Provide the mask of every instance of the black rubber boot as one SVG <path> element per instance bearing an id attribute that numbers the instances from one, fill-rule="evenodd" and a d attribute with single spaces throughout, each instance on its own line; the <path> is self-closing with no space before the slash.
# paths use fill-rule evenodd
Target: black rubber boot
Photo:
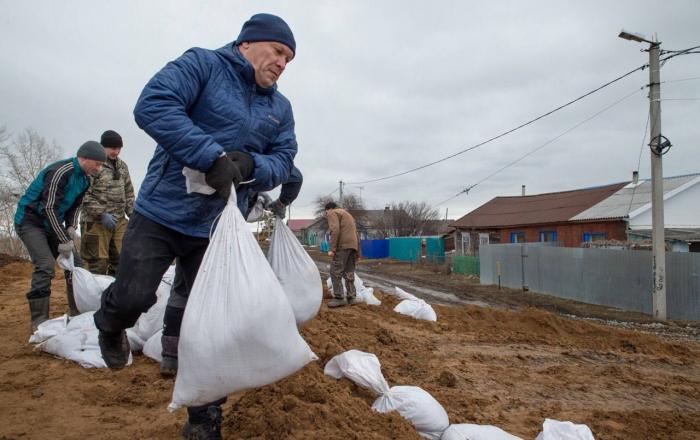
<path id="1" fill-rule="evenodd" d="M 332 298 L 328 301 L 327 306 L 330 308 L 334 308 L 341 307 L 347 305 L 347 301 L 343 298 L 334 298 L 336 297 Z"/>
<path id="2" fill-rule="evenodd" d="M 222 411 L 220 406 L 216 406 L 212 405 L 207 408 L 207 415 L 209 419 L 203 423 L 191 423 L 188 421 L 183 428 L 182 437 L 188 440 L 221 440 Z"/>
<path id="3" fill-rule="evenodd" d="M 169 378 L 176 376 L 178 367 L 178 350 L 179 337 L 163 335 L 161 338 L 162 350 L 162 361 L 160 365 L 160 373 L 162 377 Z"/>
<path id="4" fill-rule="evenodd" d="M 50 296 L 44 296 L 46 297 L 28 299 L 30 313 L 31 325 L 31 330 L 33 334 L 39 325 L 40 324 L 49 319 L 49 314 Z"/>
<path id="5" fill-rule="evenodd" d="M 99 330 L 98 341 L 102 356 L 107 366 L 111 369 L 117 370 L 122 368 L 127 364 L 130 353 L 130 347 L 126 333 L 123 329 L 119 334 L 109 334 Z"/>

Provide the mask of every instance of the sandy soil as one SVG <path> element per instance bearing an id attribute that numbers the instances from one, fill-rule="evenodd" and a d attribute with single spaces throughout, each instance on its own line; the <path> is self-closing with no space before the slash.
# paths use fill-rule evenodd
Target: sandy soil
<path id="1" fill-rule="evenodd" d="M 536 308 L 521 306 L 518 310 L 435 306 L 438 323 L 419 321 L 394 313 L 395 298 L 378 294 L 383 304 L 377 307 L 362 305 L 331 310 L 323 306 L 317 318 L 301 332 L 321 359 L 281 382 L 232 396 L 224 408 L 224 438 L 286 439 L 419 439 L 413 427 L 396 413 L 384 415 L 371 412 L 370 406 L 375 397 L 346 380 L 337 381 L 321 374 L 323 366 L 332 356 L 353 348 L 376 353 L 390 385 L 417 385 L 427 390 L 445 407 L 452 423 L 493 424 L 526 439 L 535 438 L 545 417 L 588 424 L 597 439 L 700 439 L 700 343 L 672 340 L 645 333 L 571 319 Z M 84 369 L 74 363 L 36 352 L 28 344 L 28 314 L 24 294 L 29 284 L 31 269 L 28 264 L 8 261 L 0 270 L 0 439 L 176 439 L 186 416 L 181 412 L 172 414 L 165 411 L 172 392 L 172 381 L 159 378 L 157 363 L 138 355 L 133 365 L 119 372 Z M 54 282 L 52 317 L 67 310 L 61 279 Z"/>

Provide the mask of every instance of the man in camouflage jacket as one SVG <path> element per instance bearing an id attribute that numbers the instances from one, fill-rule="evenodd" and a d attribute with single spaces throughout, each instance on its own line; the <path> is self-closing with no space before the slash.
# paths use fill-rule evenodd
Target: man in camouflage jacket
<path id="1" fill-rule="evenodd" d="M 83 200 L 81 223 L 82 230 L 81 245 L 81 255 L 87 269 L 96 274 L 105 274 L 112 275 L 116 274 L 121 250 L 123 237 L 127 226 L 127 216 L 132 216 L 135 196 L 127 165 L 119 156 L 123 143 L 121 136 L 113 130 L 103 132 L 100 142 L 104 148 L 107 155 L 107 160 L 100 169 L 99 173 L 92 178 L 92 183 Z"/>

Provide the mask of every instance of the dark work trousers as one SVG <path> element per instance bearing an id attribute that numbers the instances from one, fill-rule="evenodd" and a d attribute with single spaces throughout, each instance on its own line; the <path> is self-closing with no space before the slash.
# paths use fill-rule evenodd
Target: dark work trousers
<path id="1" fill-rule="evenodd" d="M 16 232 L 26 247 L 34 267 L 32 278 L 30 291 L 26 294 L 27 299 L 35 299 L 49 296 L 51 292 L 51 282 L 55 275 L 55 265 L 58 254 L 58 249 L 59 241 L 57 237 L 41 226 L 26 222 L 21 225 L 15 225 Z M 72 273 L 69 271 L 64 271 L 66 283 L 66 292 L 71 302 L 72 300 Z M 73 252 L 75 266 L 82 267 L 82 261 L 78 252 Z"/>
<path id="2" fill-rule="evenodd" d="M 207 238 L 193 237 L 178 232 L 154 222 L 135 212 L 129 222 L 123 241 L 116 280 L 103 292 L 101 307 L 95 314 L 95 321 L 97 328 L 106 333 L 118 333 L 133 326 L 140 315 L 151 307 L 157 300 L 156 291 L 171 262 L 176 258 L 176 280 L 172 290 L 180 279 L 179 293 L 187 298 L 209 242 Z M 188 408 L 191 423 L 202 423 L 207 420 L 206 409 L 212 405 L 219 405 L 224 402 L 225 398 L 204 406 Z"/>
<path id="3" fill-rule="evenodd" d="M 334 253 L 330 268 L 330 274 L 333 287 L 333 295 L 335 298 L 342 299 L 344 298 L 342 279 L 345 279 L 347 291 L 347 299 L 355 298 L 356 292 L 354 282 L 355 278 L 354 274 L 357 257 L 357 251 L 354 249 L 342 249 Z"/>

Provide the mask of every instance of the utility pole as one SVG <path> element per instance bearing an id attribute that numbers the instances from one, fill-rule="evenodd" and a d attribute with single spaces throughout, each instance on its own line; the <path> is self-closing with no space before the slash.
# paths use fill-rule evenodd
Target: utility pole
<path id="1" fill-rule="evenodd" d="M 651 174 L 652 196 L 652 261 L 653 277 L 652 304 L 653 318 L 660 320 L 667 320 L 666 293 L 666 276 L 665 265 L 666 261 L 663 201 L 663 182 L 662 155 L 671 145 L 669 141 L 661 135 L 660 79 L 660 43 L 656 38 L 652 41 L 647 39 L 642 35 L 622 30 L 618 36 L 632 41 L 649 43 L 649 77 L 650 122 Z"/>
<path id="2" fill-rule="evenodd" d="M 667 316 L 666 303 L 665 243 L 663 195 L 663 182 L 661 140 L 660 72 L 660 42 L 655 41 L 650 43 L 649 53 L 650 87 L 649 97 L 650 101 L 650 120 L 651 126 L 650 135 L 651 157 L 652 205 L 652 240 L 653 262 L 654 282 L 652 299 L 653 303 L 653 317 L 660 320 L 666 320 Z"/>
<path id="3" fill-rule="evenodd" d="M 340 207 L 342 207 L 343 201 L 343 186 L 344 184 L 342 180 L 340 180 L 339 183 L 339 203 Z"/>

